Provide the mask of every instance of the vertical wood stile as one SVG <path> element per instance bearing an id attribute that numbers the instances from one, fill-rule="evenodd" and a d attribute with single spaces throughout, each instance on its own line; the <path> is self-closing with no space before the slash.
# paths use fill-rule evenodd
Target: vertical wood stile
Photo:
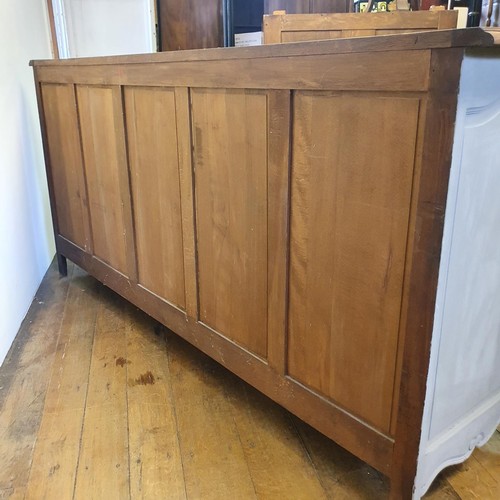
<path id="1" fill-rule="evenodd" d="M 286 374 L 286 332 L 287 288 L 288 280 L 287 276 L 289 247 L 289 203 L 290 151 L 291 115 L 290 110 L 291 102 L 289 90 L 269 91 L 268 98 L 268 360 L 269 364 L 281 374 Z"/>
<path id="2" fill-rule="evenodd" d="M 121 163 L 121 168 L 119 169 L 120 181 L 120 191 L 122 199 L 124 214 L 124 228 L 126 232 L 127 261 L 128 275 L 129 279 L 135 283 L 137 282 L 138 276 L 135 239 L 135 231 L 133 215 L 132 198 L 129 171 L 128 149 L 125 122 L 125 111 L 123 91 L 123 86 L 119 85 L 113 93 L 114 109 L 114 117 L 117 135 L 117 139 L 123 146 L 119 148 L 119 159 Z"/>
<path id="3" fill-rule="evenodd" d="M 269 16 L 264 16 L 263 28 L 264 32 L 264 44 L 274 44 L 281 43 L 282 20 L 281 16 Z"/>
<path id="4" fill-rule="evenodd" d="M 418 231 L 418 237 L 411 241 L 412 245 L 408 252 L 408 269 L 406 273 L 409 284 L 403 295 L 403 340 L 401 379 L 399 388 L 398 411 L 392 418 L 396 420 L 391 477 L 391 499 L 411 498 L 416 472 L 422 426 L 422 418 L 426 393 L 426 383 L 428 374 L 436 295 L 451 157 L 457 101 L 457 90 L 464 51 L 461 47 L 446 51 L 436 49 L 431 52 L 431 79 L 429 83 L 429 92 L 425 102 L 424 126 L 419 147 L 416 152 L 416 160 L 419 173 L 413 195 L 412 212 L 410 216 L 410 231 Z"/>
<path id="5" fill-rule="evenodd" d="M 195 232 L 194 201 L 193 200 L 194 180 L 192 168 L 192 150 L 190 109 L 189 88 L 175 87 L 175 96 L 179 167 L 181 199 L 182 226 L 183 240 L 186 306 L 186 312 L 189 317 L 199 320 L 198 305 Z"/>

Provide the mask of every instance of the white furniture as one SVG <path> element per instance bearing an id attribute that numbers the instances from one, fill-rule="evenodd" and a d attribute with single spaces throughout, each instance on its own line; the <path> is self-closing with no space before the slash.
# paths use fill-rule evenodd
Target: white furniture
<path id="1" fill-rule="evenodd" d="M 483 445 L 491 436 L 500 422 L 500 53 L 468 50 L 462 66 L 450 179 L 446 212 L 428 381 L 417 476 L 414 497 L 420 499 L 440 470 L 449 465 L 462 462 L 471 454 L 475 447 Z"/>

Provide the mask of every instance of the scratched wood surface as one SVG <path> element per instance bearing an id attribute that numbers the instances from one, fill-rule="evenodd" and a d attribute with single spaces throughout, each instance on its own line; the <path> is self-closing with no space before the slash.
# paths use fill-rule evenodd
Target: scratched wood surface
<path id="1" fill-rule="evenodd" d="M 75 266 L 70 265 L 68 278 L 59 278 L 53 265 L 48 272 L 11 350 L 0 371 L 0 498 L 114 498 L 321 499 L 383 499 L 388 497 L 388 481 L 379 473 L 274 403 L 102 285 Z M 462 465 L 449 468 L 438 477 L 425 499 L 500 499 L 500 433 L 496 432 L 490 441 Z"/>
<path id="2" fill-rule="evenodd" d="M 409 213 L 419 101 L 413 98 L 386 98 L 350 96 L 327 93 L 296 92 L 294 97 L 291 190 L 291 220 L 288 358 L 289 375 L 340 404 L 384 432 L 389 432 L 394 384 Z M 352 138 L 361 136 L 364 130 L 374 131 L 352 147 Z M 331 133 L 321 134 L 327 128 Z"/>

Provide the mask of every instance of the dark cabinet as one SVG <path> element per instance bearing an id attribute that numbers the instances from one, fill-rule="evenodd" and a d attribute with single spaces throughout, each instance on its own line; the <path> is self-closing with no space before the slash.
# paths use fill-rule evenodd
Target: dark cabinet
<path id="1" fill-rule="evenodd" d="M 224 45 L 223 0 L 158 0 L 158 11 L 161 45 L 161 51 L 220 47 Z"/>
<path id="2" fill-rule="evenodd" d="M 349 12 L 350 0 L 158 0 L 158 21 L 160 32 L 160 46 L 162 51 L 204 48 L 210 48 L 234 45 L 234 34 L 262 31 L 262 19 L 264 14 L 271 14 L 276 10 L 286 10 L 287 14 L 302 13 L 336 13 Z"/>

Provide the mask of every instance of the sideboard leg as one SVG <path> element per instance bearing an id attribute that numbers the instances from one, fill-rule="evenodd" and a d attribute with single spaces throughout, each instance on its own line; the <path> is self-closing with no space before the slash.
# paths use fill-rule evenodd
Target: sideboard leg
<path id="1" fill-rule="evenodd" d="M 390 479 L 390 494 L 389 496 L 390 500 L 410 500 L 414 499 L 413 492 L 414 482 L 413 478 L 411 479 L 406 478 L 402 475 L 397 473 Z"/>
<path id="2" fill-rule="evenodd" d="M 62 255 L 58 253 L 57 252 L 56 257 L 57 257 L 58 269 L 61 276 L 67 276 L 67 258 Z"/>

